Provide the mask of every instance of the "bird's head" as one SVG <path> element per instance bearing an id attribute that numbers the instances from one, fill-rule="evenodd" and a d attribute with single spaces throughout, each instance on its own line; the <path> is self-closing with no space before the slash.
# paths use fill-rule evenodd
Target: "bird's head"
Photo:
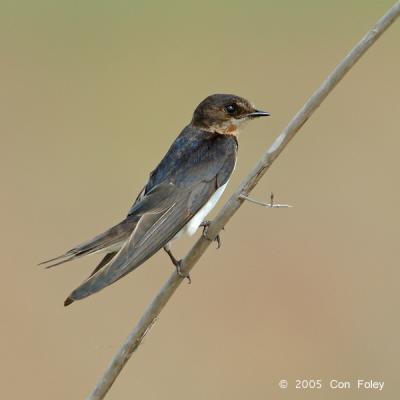
<path id="1" fill-rule="evenodd" d="M 214 94 L 209 96 L 200 103 L 195 110 L 193 115 L 192 124 L 204 130 L 224 134 L 237 135 L 239 126 L 250 119 L 271 115 L 268 113 L 257 109 L 247 100 L 239 96 L 228 94 Z"/>

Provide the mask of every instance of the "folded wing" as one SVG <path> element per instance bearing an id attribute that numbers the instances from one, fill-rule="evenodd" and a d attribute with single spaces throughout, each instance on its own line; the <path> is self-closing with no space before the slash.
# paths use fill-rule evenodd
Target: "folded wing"
<path id="1" fill-rule="evenodd" d="M 100 290 L 121 278 L 136 268 L 169 242 L 178 233 L 209 198 L 215 190 L 215 182 L 202 182 L 190 190 L 177 187 L 172 184 L 163 184 L 153 190 L 136 206 L 135 213 L 140 214 L 140 219 L 130 237 L 110 262 L 91 276 L 75 290 L 71 294 L 65 302 L 66 306 L 74 301 L 84 298 Z"/>

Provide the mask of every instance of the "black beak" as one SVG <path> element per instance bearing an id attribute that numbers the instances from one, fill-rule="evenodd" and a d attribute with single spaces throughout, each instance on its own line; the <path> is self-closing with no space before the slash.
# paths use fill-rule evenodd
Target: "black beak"
<path id="1" fill-rule="evenodd" d="M 263 111 L 259 110 L 255 110 L 255 111 L 248 114 L 247 116 L 250 118 L 255 118 L 259 117 L 270 116 L 270 113 Z"/>

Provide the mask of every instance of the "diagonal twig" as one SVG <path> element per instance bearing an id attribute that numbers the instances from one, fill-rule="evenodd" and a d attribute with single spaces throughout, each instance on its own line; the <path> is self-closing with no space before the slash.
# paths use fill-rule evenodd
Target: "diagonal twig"
<path id="1" fill-rule="evenodd" d="M 337 66 L 293 118 L 287 126 L 278 136 L 267 151 L 263 154 L 258 163 L 226 203 L 210 225 L 207 234 L 210 239 L 214 239 L 231 218 L 246 200 L 242 197 L 247 196 L 256 185 L 285 147 L 339 82 L 353 66 L 397 18 L 400 14 L 400 1 L 397 1 L 375 25 L 347 55 Z M 87 399 L 92 400 L 98 400 L 103 399 L 133 352 L 137 349 L 146 333 L 150 328 L 183 279 L 174 272 L 168 279 L 148 306 L 122 346 L 115 355 L 110 364 Z M 210 245 L 211 241 L 202 236 L 194 245 L 183 260 L 182 271 L 188 273 Z"/>

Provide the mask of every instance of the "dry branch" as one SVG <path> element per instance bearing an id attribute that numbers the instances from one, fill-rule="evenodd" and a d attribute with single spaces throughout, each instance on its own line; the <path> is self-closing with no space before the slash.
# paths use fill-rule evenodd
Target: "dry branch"
<path id="1" fill-rule="evenodd" d="M 247 196 L 256 185 L 274 161 L 283 150 L 289 142 L 338 83 L 353 66 L 397 18 L 400 13 L 400 1 L 397 1 L 388 11 L 339 64 L 293 118 L 287 126 L 278 136 L 267 151 L 263 155 L 256 166 L 242 183 L 220 211 L 209 227 L 207 234 L 209 239 L 202 236 L 194 245 L 183 260 L 182 271 L 189 272 L 209 246 L 218 233 L 246 200 L 243 196 Z M 174 272 L 164 284 L 158 293 L 146 309 L 138 322 L 122 346 L 115 355 L 108 367 L 87 400 L 98 400 L 103 399 L 133 352 L 137 349 L 144 337 L 170 298 L 181 283 L 183 279 Z"/>

